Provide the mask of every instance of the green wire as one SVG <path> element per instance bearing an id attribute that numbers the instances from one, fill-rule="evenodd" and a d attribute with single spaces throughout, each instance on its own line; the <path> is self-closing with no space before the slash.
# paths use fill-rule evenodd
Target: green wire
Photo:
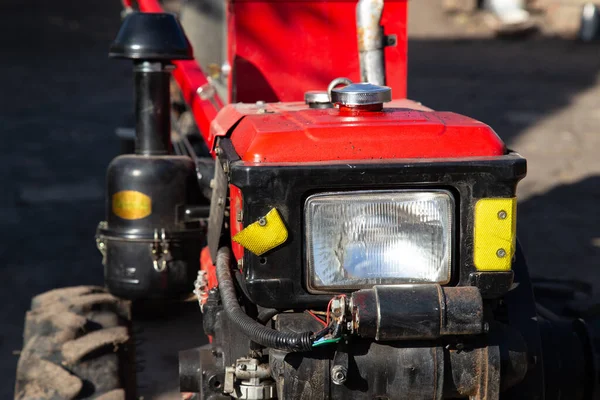
<path id="1" fill-rule="evenodd" d="M 317 343 L 313 343 L 312 347 L 318 347 L 324 345 L 340 342 L 341 338 L 340 336 L 339 338 L 329 339 L 318 341 Z"/>

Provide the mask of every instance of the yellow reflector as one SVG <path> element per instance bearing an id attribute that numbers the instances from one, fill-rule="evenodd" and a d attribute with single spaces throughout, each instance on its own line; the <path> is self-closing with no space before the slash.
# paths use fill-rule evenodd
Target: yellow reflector
<path id="1" fill-rule="evenodd" d="M 478 200 L 475 207 L 474 228 L 474 263 L 477 270 L 486 271 L 507 271 L 511 269 L 511 262 L 515 251 L 516 237 L 516 209 L 517 203 L 516 198 L 488 198 Z"/>
<path id="2" fill-rule="evenodd" d="M 276 208 L 273 208 L 263 217 L 258 221 L 251 224 L 236 234 L 232 239 L 251 252 L 259 256 L 271 250 L 284 243 L 288 237 L 288 232 L 282 219 Z"/>

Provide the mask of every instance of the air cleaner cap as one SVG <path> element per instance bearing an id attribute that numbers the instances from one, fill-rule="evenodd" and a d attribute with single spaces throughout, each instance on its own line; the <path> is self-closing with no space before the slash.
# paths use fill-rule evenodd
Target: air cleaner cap
<path id="1" fill-rule="evenodd" d="M 121 58 L 145 61 L 164 61 L 193 59 L 193 52 L 181 25 L 173 15 L 165 13 L 143 13 L 135 12 L 128 15 L 123 22 L 119 32 L 109 51 L 109 58 Z"/>
<path id="2" fill-rule="evenodd" d="M 336 88 L 332 90 L 331 99 L 334 104 L 339 104 L 343 106 L 366 106 L 380 104 L 391 101 L 391 88 L 384 86 L 380 86 L 368 83 L 354 83 L 341 88 Z"/>

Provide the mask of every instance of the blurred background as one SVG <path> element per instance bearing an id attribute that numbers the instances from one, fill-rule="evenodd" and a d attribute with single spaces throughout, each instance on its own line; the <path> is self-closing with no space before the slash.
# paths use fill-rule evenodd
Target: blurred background
<path id="1" fill-rule="evenodd" d="M 0 272 L 0 398 L 11 399 L 24 315 L 32 295 L 57 287 L 84 284 L 102 284 L 101 258 L 95 247 L 94 235 L 97 223 L 103 218 L 103 187 L 105 168 L 120 149 L 115 128 L 132 125 L 133 96 L 130 63 L 108 60 L 107 49 L 119 27 L 121 7 L 119 1 L 3 0 L 0 5 L 2 20 L 0 122 L 2 141 L 0 148 Z M 455 0 L 420 0 L 409 2 L 409 97 L 437 110 L 448 110 L 465 114 L 490 124 L 510 147 L 529 159 L 529 175 L 520 185 L 518 232 L 533 275 L 581 279 L 600 289 L 600 83 L 600 42 L 583 43 L 575 38 L 580 20 L 581 4 L 568 0 L 566 8 L 540 8 L 541 0 L 529 5 L 532 16 L 517 27 L 503 25 L 497 14 L 472 8 L 479 2 Z M 199 345 L 203 339 L 199 318 L 184 325 L 176 320 L 144 325 L 143 334 L 154 343 L 152 349 L 140 348 L 146 365 L 139 381 L 144 398 L 177 399 L 177 350 Z M 177 342 L 163 336 L 164 326 L 179 333 Z"/>

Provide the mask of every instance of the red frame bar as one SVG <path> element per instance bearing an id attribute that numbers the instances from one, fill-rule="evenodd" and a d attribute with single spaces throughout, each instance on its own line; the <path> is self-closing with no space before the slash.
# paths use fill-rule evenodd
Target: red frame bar
<path id="1" fill-rule="evenodd" d="M 223 105 L 222 101 L 214 89 L 209 83 L 208 79 L 198 64 L 193 60 L 178 61 L 173 61 L 175 68 L 173 72 L 173 76 L 181 90 L 184 99 L 190 107 L 195 119 L 196 123 L 205 142 L 209 144 L 210 125 Z M 137 0 L 140 11 L 150 13 L 160 13 L 165 12 L 157 0 Z M 210 91 L 210 96 L 200 96 L 199 90 L 203 90 Z"/>

